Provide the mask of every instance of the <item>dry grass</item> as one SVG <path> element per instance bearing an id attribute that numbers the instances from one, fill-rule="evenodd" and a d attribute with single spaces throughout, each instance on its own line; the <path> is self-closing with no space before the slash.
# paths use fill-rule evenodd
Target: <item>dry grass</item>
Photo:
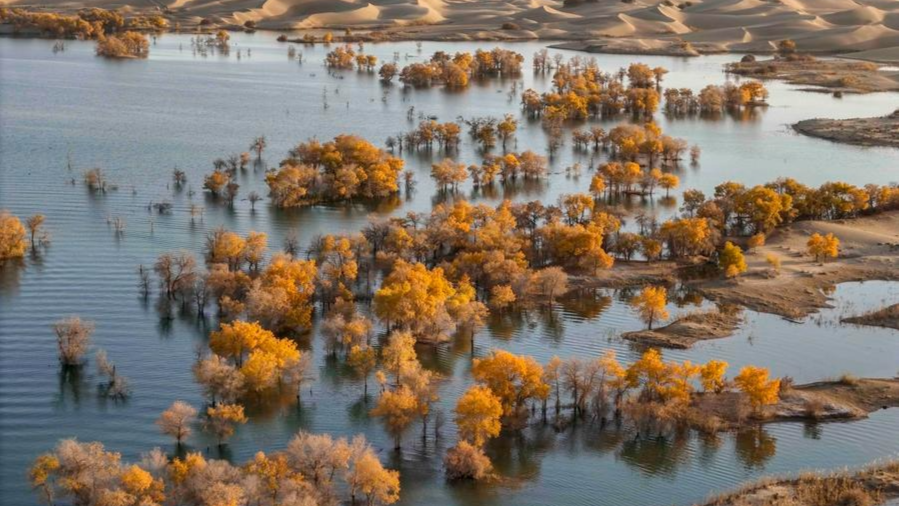
<path id="1" fill-rule="evenodd" d="M 711 498 L 704 506 L 873 506 L 899 494 L 897 483 L 899 479 L 899 460 L 893 460 L 883 463 L 877 463 L 853 472 L 846 471 L 831 473 L 805 473 L 795 478 L 784 478 L 768 477 L 744 486 L 738 490 Z"/>

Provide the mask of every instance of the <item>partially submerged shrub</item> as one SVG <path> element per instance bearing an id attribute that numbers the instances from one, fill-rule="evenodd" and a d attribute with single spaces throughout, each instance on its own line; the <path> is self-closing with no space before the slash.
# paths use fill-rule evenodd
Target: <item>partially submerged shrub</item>
<path id="1" fill-rule="evenodd" d="M 481 480 L 488 478 L 492 472 L 492 465 L 488 457 L 484 454 L 482 450 L 464 441 L 460 441 L 456 446 L 448 450 L 444 459 L 444 463 L 446 467 L 447 477 L 452 480 L 466 479 Z"/>

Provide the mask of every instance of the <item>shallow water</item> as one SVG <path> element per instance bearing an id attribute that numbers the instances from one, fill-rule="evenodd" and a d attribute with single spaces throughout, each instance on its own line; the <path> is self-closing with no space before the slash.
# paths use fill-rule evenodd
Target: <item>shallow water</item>
<path id="1" fill-rule="evenodd" d="M 517 100 L 506 97 L 513 81 L 477 83 L 463 93 L 383 87 L 374 76 L 347 71 L 331 78 L 321 64 L 325 49 L 301 47 L 306 63 L 288 62 L 285 47 L 266 34 L 236 35 L 231 57 L 192 55 L 188 36 L 164 36 L 152 48 L 149 60 L 112 62 L 93 57 L 91 43 L 70 42 L 65 52 L 52 54 L 52 41 L 0 39 L 0 206 L 22 216 L 43 212 L 54 241 L 40 258 L 28 258 L 21 267 L 0 269 L 0 495 L 6 505 L 34 502 L 23 476 L 29 461 L 63 437 L 102 441 L 131 460 L 154 446 L 173 449 L 152 422 L 176 398 L 198 405 L 203 401 L 190 373 L 196 347 L 204 344 L 207 327 L 185 314 L 161 318 L 155 299 L 138 296 L 136 265 L 150 265 L 160 252 L 183 248 L 200 254 L 206 232 L 220 224 L 239 231 L 264 230 L 275 248 L 288 231 L 296 231 L 304 241 L 317 233 L 358 230 L 369 215 L 429 210 L 439 198 L 428 175 L 430 163 L 444 154 L 406 154 L 407 166 L 418 174 L 416 193 L 390 206 L 319 207 L 286 213 L 240 200 L 232 210 L 204 199 L 199 184 L 214 158 L 245 150 L 253 137 L 264 134 L 268 140 L 265 164 L 274 166 L 291 146 L 314 135 L 324 140 L 338 133 L 357 133 L 376 142 L 415 126 L 405 118 L 408 106 L 446 121 L 459 116 L 518 114 Z M 257 450 L 281 449 L 297 429 L 346 435 L 363 432 L 403 474 L 403 504 L 686 504 L 759 475 L 852 465 L 899 454 L 899 410 L 885 411 L 859 422 L 816 426 L 777 423 L 751 435 L 724 435 L 714 442 L 691 436 L 664 443 L 632 443 L 633 435 L 583 426 L 557 435 L 549 429 L 530 429 L 522 439 L 503 437 L 491 443 L 488 453 L 508 481 L 492 487 L 448 486 L 442 478 L 441 451 L 456 440 L 450 422 L 439 439 L 421 440 L 417 426 L 410 429 L 402 455 L 393 454 L 388 438 L 361 401 L 361 384 L 325 357 L 317 337 L 306 343 L 315 358 L 317 378 L 299 411 L 293 403 L 252 413 L 252 421 L 228 444 L 227 455 L 241 462 Z M 787 174 L 811 185 L 838 178 L 857 184 L 899 180 L 899 151 L 845 146 L 794 135 L 787 125 L 812 116 L 845 117 L 880 115 L 897 107 L 895 95 L 849 96 L 839 100 L 770 82 L 771 106 L 750 118 L 715 121 L 657 118 L 665 131 L 703 147 L 701 164 L 679 169 L 683 186 L 708 192 L 728 178 L 755 185 Z M 746 312 L 746 322 L 735 337 L 699 344 L 691 350 L 665 353 L 669 359 L 728 360 L 734 368 L 753 362 L 804 382 L 851 373 L 861 376 L 893 376 L 899 369 L 899 334 L 893 330 L 840 325 L 839 318 L 899 300 L 895 283 L 844 284 L 835 292 L 835 307 L 798 325 L 774 316 Z M 552 310 L 494 320 L 476 339 L 476 356 L 498 346 L 545 361 L 552 356 L 594 356 L 612 348 L 629 362 L 639 351 L 614 336 L 642 325 L 622 302 L 627 293 L 602 291 L 593 301 L 563 302 Z M 79 377 L 60 378 L 51 323 L 73 313 L 96 322 L 95 344 L 105 349 L 131 383 L 135 395 L 123 404 L 98 399 L 92 366 Z M 735 57 L 727 55 L 690 59 L 596 55 L 602 69 L 613 70 L 637 60 L 671 69 L 664 85 L 694 88 L 725 81 L 720 64 Z M 495 195 L 477 195 L 465 184 L 462 193 L 493 204 L 504 198 L 554 200 L 561 194 L 586 190 L 591 173 L 569 178 L 563 169 L 577 161 L 591 163 L 565 145 L 552 160 L 553 175 L 543 184 L 499 189 Z M 440 406 L 447 414 L 469 382 L 470 351 L 465 338 L 442 348 L 419 350 L 423 363 L 443 375 Z M 420 54 L 414 43 L 366 45 L 382 59 L 419 60 L 437 50 L 470 50 L 487 45 L 425 42 Z M 100 165 L 119 189 L 98 198 L 79 184 L 82 169 Z M 515 149 L 543 151 L 547 142 L 539 126 L 522 120 Z M 171 168 L 183 168 L 197 193 L 171 191 Z M 264 195 L 261 171 L 249 171 L 240 175 L 242 197 L 254 188 Z M 147 213 L 148 202 L 172 200 L 176 211 L 162 216 Z M 121 215 L 128 222 L 124 237 L 116 238 L 106 219 Z M 458 157 L 469 164 L 481 156 L 465 137 Z M 549 82 L 526 71 L 523 86 L 544 90 Z M 673 208 L 659 200 L 633 203 L 667 215 Z M 204 218 L 191 222 L 187 210 L 192 202 L 206 206 Z M 503 44 L 530 57 L 541 43 Z M 672 315 L 696 307 L 671 301 Z M 204 450 L 211 441 L 197 434 L 193 447 Z M 252 47 L 252 56 L 236 60 L 235 51 Z"/>

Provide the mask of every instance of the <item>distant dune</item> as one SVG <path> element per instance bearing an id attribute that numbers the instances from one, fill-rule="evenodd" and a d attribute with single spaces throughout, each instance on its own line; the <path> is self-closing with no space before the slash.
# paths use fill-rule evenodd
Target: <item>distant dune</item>
<path id="1" fill-rule="evenodd" d="M 685 47 L 687 43 L 700 52 L 743 51 L 772 51 L 779 40 L 791 37 L 801 51 L 828 53 L 864 52 L 875 55 L 879 61 L 899 61 L 899 0 L 694 0 L 690 2 L 642 0 L 627 3 L 617 0 L 185 0 L 0 0 L 1 5 L 69 11 L 92 6 L 123 9 L 132 12 L 164 11 L 168 16 L 188 26 L 206 18 L 223 25 L 240 25 L 251 20 L 261 29 L 289 30 L 350 28 L 357 32 L 380 31 L 387 37 L 450 40 L 495 39 L 548 39 L 578 41 L 593 48 L 611 47 L 621 51 L 644 52 L 665 52 L 667 46 Z"/>

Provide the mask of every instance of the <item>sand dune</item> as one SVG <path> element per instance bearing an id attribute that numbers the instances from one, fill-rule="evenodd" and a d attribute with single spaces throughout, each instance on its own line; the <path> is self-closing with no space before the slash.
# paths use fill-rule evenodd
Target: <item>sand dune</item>
<path id="1" fill-rule="evenodd" d="M 384 37 L 450 40 L 542 38 L 582 41 L 581 47 L 614 47 L 618 50 L 655 52 L 683 46 L 684 41 L 696 44 L 699 51 L 773 51 L 780 40 L 791 37 L 804 52 L 873 54 L 881 58 L 894 56 L 899 45 L 899 0 L 694 0 L 690 6 L 677 7 L 659 0 L 637 0 L 632 3 L 610 0 L 571 2 L 567 5 L 561 0 L 34 0 L 0 0 L 0 5 L 70 11 L 87 6 L 126 9 L 131 12 L 163 11 L 174 20 L 189 24 L 208 19 L 221 25 L 239 25 L 252 20 L 262 29 L 333 29 L 352 28 L 358 33 L 377 29 Z"/>

